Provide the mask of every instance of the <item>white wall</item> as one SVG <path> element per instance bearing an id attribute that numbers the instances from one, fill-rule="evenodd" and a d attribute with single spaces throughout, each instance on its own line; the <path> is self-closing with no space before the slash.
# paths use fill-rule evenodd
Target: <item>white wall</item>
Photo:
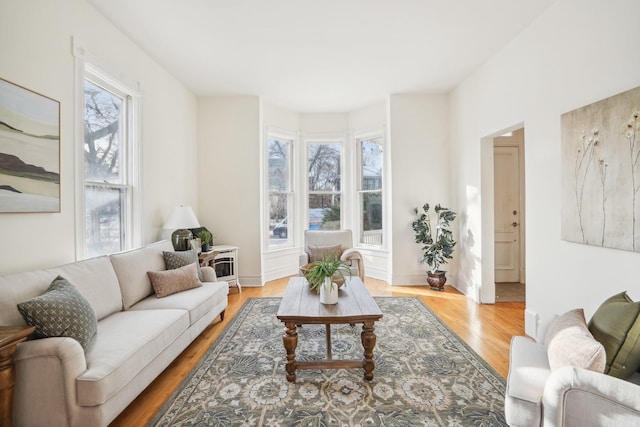
<path id="1" fill-rule="evenodd" d="M 300 127 L 300 113 L 289 110 L 288 109 L 273 105 L 263 101 L 262 104 L 262 120 L 264 125 L 267 126 L 289 131 L 295 133 Z"/>
<path id="2" fill-rule="evenodd" d="M 300 231 L 298 234 L 290 234 L 289 238 L 293 239 L 293 246 L 288 248 L 273 250 L 267 253 L 269 236 L 263 234 L 262 251 L 262 276 L 264 282 L 291 275 L 298 274 L 299 256 L 301 252 L 302 240 L 302 235 Z M 295 137 L 300 127 L 300 114 L 296 112 L 267 103 L 263 101 L 261 110 L 263 129 L 278 132 L 284 132 Z M 295 140 L 292 155 L 299 159 L 303 158 L 301 141 Z M 261 212 L 263 220 L 268 214 L 267 201 L 263 199 Z M 297 224 L 302 223 L 304 217 L 301 212 L 295 212 L 298 214 L 291 220 Z M 260 160 L 263 168 L 261 173 L 264 177 L 266 167 L 264 156 Z M 263 133 L 261 145 L 261 152 L 263 156 L 266 154 L 263 146 L 265 137 Z M 299 173 L 298 162 L 294 162 L 293 174 Z M 265 230 L 268 226 L 263 222 Z"/>
<path id="3" fill-rule="evenodd" d="M 348 113 L 349 127 L 355 132 L 371 130 L 377 130 L 386 123 L 387 103 L 384 101 L 377 103 L 360 108 Z"/>
<path id="4" fill-rule="evenodd" d="M 300 113 L 300 128 L 303 133 L 339 133 L 349 131 L 349 115 L 346 113 Z"/>
<path id="5" fill-rule="evenodd" d="M 468 249 L 461 255 L 459 276 L 462 287 L 472 294 L 481 292 L 484 283 L 492 278 L 492 264 L 484 262 L 491 254 L 492 224 L 482 226 L 482 187 L 491 176 L 483 173 L 481 139 L 521 122 L 525 128 L 527 243 L 527 334 L 535 333 L 535 324 L 529 315 L 537 313 L 541 318 L 581 306 L 588 318 L 603 300 L 616 293 L 627 289 L 635 299 L 640 299 L 640 254 L 560 241 L 560 114 L 640 85 L 640 57 L 637 46 L 640 35 L 640 2 L 633 0 L 559 0 L 528 28 L 457 88 L 451 95 L 451 129 L 453 181 L 457 207 L 464 218 L 459 224 Z"/>
<path id="6" fill-rule="evenodd" d="M 411 225 L 415 217 L 414 208 L 421 208 L 427 201 L 431 206 L 431 211 L 437 203 L 456 211 L 457 207 L 450 191 L 449 150 L 447 142 L 448 102 L 446 95 L 399 94 L 391 96 L 389 100 L 391 158 L 392 168 L 392 277 L 390 282 L 395 285 L 405 285 L 426 284 L 426 271 L 429 267 L 418 264 L 422 253 L 419 245 L 415 243 L 414 234 Z M 457 286 L 455 252 L 453 261 L 442 267 L 447 270 L 448 284 Z"/>
<path id="7" fill-rule="evenodd" d="M 0 274 L 56 265 L 75 261 L 75 197 L 74 86 L 74 58 L 72 54 L 72 37 L 81 42 L 90 54 L 98 58 L 113 71 L 130 81 L 139 82 L 143 93 L 142 108 L 142 177 L 144 189 L 142 212 L 143 226 L 142 233 L 143 243 L 159 239 L 164 218 L 172 206 L 182 203 L 190 204 L 197 208 L 196 191 L 192 185 L 196 178 L 194 167 L 196 156 L 196 101 L 193 95 L 83 0 L 52 1 L 44 0 L 26 0 L 17 2 L 4 1 L 0 3 L 0 49 L 3 59 L 0 63 L 0 77 L 59 101 L 61 106 L 61 213 L 0 214 L 0 235 L 2 239 L 0 262 Z"/>
<path id="8" fill-rule="evenodd" d="M 243 286 L 262 286 L 260 229 L 261 221 L 260 200 L 261 196 L 260 177 L 260 98 L 253 96 L 219 96 L 198 99 L 198 177 L 199 221 L 215 234 L 215 244 L 231 244 L 239 247 L 238 257 L 239 263 L 239 280 Z"/>
<path id="9" fill-rule="evenodd" d="M 349 127 L 355 138 L 368 132 L 385 132 L 385 142 L 383 154 L 383 179 L 387 190 L 384 194 L 383 209 L 383 248 L 364 247 L 360 249 L 364 262 L 366 276 L 382 280 L 389 281 L 391 266 L 390 262 L 391 234 L 389 230 L 392 223 L 391 218 L 391 175 L 392 171 L 390 157 L 391 150 L 387 130 L 387 101 L 383 101 L 352 111 L 348 113 Z M 360 224 L 358 217 L 359 207 L 352 210 L 351 222 L 355 238 L 357 238 Z M 358 204 L 357 188 L 355 180 L 352 189 L 352 199 Z M 354 139 L 352 148 L 354 157 L 357 150 Z M 358 171 L 353 170 L 354 180 L 358 179 Z"/>

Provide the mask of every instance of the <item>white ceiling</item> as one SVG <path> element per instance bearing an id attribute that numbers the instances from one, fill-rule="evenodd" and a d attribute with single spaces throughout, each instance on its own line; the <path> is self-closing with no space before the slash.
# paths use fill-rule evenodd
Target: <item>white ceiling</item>
<path id="1" fill-rule="evenodd" d="M 267 102 L 301 112 L 331 112 L 348 111 L 384 100 L 390 94 L 412 92 L 448 92 L 525 28 L 556 0 L 221 0 L 87 0 L 198 96 L 237 94 L 262 96 Z"/>

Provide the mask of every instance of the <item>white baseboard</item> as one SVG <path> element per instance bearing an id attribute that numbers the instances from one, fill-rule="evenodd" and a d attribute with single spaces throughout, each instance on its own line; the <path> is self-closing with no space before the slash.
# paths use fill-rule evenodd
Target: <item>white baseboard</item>
<path id="1" fill-rule="evenodd" d="M 239 280 L 241 287 L 262 287 L 264 286 L 264 282 L 262 280 L 260 276 L 241 276 L 240 275 Z"/>
<path id="2" fill-rule="evenodd" d="M 534 311 L 529 309 L 525 309 L 524 318 L 525 316 L 525 334 L 535 339 L 537 338 L 538 322 L 538 314 Z"/>

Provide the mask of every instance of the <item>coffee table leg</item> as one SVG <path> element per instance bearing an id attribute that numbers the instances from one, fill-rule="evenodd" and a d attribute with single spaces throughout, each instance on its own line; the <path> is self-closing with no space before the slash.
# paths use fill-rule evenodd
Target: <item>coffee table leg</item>
<path id="1" fill-rule="evenodd" d="M 296 377 L 295 350 L 297 346 L 298 338 L 296 328 L 296 324 L 293 322 L 285 322 L 285 334 L 283 337 L 283 341 L 285 349 L 286 349 L 287 357 L 286 369 L 287 373 L 286 377 L 289 382 L 295 382 Z"/>
<path id="2" fill-rule="evenodd" d="M 364 350 L 364 358 L 363 365 L 365 373 L 364 374 L 364 379 L 370 381 L 373 379 L 373 371 L 375 366 L 373 358 L 373 349 L 375 345 L 376 341 L 376 336 L 374 332 L 374 321 L 368 321 L 363 323 L 363 330 L 361 334 L 361 339 Z"/>

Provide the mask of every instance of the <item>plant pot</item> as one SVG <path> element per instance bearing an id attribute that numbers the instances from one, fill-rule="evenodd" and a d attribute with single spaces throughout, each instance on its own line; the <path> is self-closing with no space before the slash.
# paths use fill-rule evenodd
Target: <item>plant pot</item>
<path id="1" fill-rule="evenodd" d="M 202 250 L 202 252 L 209 252 L 211 249 L 211 245 L 208 243 L 203 243 L 201 248 Z"/>
<path id="2" fill-rule="evenodd" d="M 432 290 L 444 291 L 444 287 L 446 280 L 446 271 L 438 270 L 434 272 L 431 271 L 427 271 L 427 282 Z"/>
<path id="3" fill-rule="evenodd" d="M 324 284 L 320 288 L 320 302 L 323 304 L 336 304 L 338 301 L 338 286 L 333 283 L 332 282 L 330 277 L 326 277 Z"/>

